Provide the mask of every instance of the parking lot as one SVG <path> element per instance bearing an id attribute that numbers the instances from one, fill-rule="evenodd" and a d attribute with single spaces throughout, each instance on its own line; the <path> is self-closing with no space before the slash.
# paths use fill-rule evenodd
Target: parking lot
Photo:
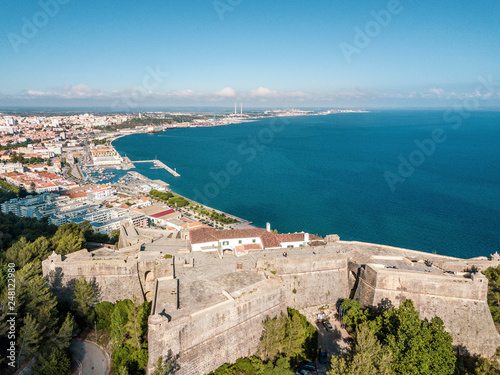
<path id="1" fill-rule="evenodd" d="M 327 351 L 327 355 L 328 359 L 326 364 L 319 364 L 317 357 L 315 361 L 317 367 L 317 375 L 326 375 L 326 373 L 330 368 L 330 359 L 332 355 L 338 355 L 348 348 L 348 339 L 349 335 L 347 333 L 341 326 L 339 321 L 335 317 L 336 309 L 335 311 L 335 306 L 329 306 L 325 305 L 325 310 L 320 310 L 320 306 L 310 307 L 299 311 L 306 316 L 309 322 L 315 326 L 318 331 L 318 348 Z M 333 328 L 331 332 L 328 332 L 323 324 L 317 321 L 317 313 L 325 313 L 328 318 Z"/>

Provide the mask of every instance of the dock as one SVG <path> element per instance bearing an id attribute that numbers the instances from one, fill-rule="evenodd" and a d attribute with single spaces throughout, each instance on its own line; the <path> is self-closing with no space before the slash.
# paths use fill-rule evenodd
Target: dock
<path id="1" fill-rule="evenodd" d="M 161 168 L 166 170 L 175 177 L 180 177 L 180 174 L 176 172 L 176 170 L 169 167 L 165 164 L 159 160 L 155 159 L 153 160 L 144 160 L 136 161 L 132 161 L 130 162 L 134 164 L 137 163 L 153 163 L 156 168 Z"/>

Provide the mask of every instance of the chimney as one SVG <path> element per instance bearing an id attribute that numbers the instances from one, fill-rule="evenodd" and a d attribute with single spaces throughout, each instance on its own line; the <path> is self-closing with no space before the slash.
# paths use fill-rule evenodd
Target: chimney
<path id="1" fill-rule="evenodd" d="M 306 244 L 310 242 L 310 237 L 309 233 L 304 233 L 304 241 Z"/>
<path id="2" fill-rule="evenodd" d="M 266 224 L 266 231 L 271 232 L 271 225 L 268 221 Z"/>

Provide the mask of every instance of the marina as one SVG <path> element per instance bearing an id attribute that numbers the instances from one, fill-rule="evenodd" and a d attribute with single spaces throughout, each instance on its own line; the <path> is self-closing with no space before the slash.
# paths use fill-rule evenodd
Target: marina
<path id="1" fill-rule="evenodd" d="M 82 170 L 86 178 L 89 182 L 96 183 L 102 183 L 111 182 L 117 175 L 108 169 L 102 167 L 90 166 L 86 166 L 82 168 Z"/>

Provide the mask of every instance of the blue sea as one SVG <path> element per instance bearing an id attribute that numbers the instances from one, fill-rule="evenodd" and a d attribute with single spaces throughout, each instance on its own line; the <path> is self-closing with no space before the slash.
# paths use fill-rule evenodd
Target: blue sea
<path id="1" fill-rule="evenodd" d="M 151 164 L 136 164 L 138 172 L 154 179 L 161 179 L 169 183 L 174 191 L 192 199 L 251 221 L 261 228 L 268 222 L 281 232 L 306 231 L 320 235 L 337 234 L 342 239 L 384 244 L 466 258 L 491 254 L 500 249 L 500 112 L 489 111 L 405 110 L 385 110 L 366 113 L 350 113 L 316 116 L 263 119 L 256 122 L 216 127 L 175 129 L 160 133 L 131 135 L 114 141 L 115 149 L 134 160 L 159 159 L 180 173 L 181 177 L 175 178 L 163 169 L 150 169 Z"/>

